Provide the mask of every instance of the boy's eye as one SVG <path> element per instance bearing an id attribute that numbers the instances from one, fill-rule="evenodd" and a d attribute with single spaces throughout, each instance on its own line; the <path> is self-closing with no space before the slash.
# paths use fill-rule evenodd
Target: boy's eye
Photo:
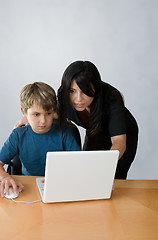
<path id="1" fill-rule="evenodd" d="M 39 114 L 37 113 L 35 113 L 34 116 L 39 116 Z"/>

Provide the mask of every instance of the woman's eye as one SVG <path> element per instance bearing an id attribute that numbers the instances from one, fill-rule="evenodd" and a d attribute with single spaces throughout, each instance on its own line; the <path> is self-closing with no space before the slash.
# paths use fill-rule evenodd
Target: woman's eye
<path id="1" fill-rule="evenodd" d="M 70 93 L 73 93 L 75 91 L 72 89 L 70 89 Z"/>

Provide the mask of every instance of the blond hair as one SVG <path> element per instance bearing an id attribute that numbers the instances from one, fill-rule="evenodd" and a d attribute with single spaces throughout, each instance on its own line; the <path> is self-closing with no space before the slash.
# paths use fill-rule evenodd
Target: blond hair
<path id="1" fill-rule="evenodd" d="M 35 103 L 41 106 L 42 106 L 43 109 L 47 111 L 53 108 L 54 111 L 56 111 L 57 101 L 56 94 L 53 88 L 47 84 L 43 82 L 34 82 L 33 84 L 29 84 L 24 87 L 21 91 L 20 94 L 20 98 L 21 106 L 24 112 L 26 113 L 29 108 Z"/>

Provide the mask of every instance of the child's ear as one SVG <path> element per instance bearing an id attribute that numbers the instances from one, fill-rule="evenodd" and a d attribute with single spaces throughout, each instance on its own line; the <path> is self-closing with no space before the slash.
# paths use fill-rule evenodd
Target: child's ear
<path id="1" fill-rule="evenodd" d="M 25 114 L 23 109 L 21 107 L 21 111 L 23 115 Z"/>

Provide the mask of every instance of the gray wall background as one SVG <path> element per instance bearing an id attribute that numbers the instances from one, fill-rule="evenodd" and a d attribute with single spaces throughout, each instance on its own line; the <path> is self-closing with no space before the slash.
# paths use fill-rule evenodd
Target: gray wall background
<path id="1" fill-rule="evenodd" d="M 118 88 L 124 95 L 126 105 L 137 119 L 139 126 L 139 144 L 137 154 L 128 175 L 128 179 L 158 179 L 157 134 L 158 102 L 156 96 L 158 84 L 158 69 L 157 65 L 158 61 L 158 13 L 158 0 L 112 0 L 69 0 L 65 1 L 57 0 L 0 0 L 0 86 L 1 90 L 0 99 L 0 147 L 2 147 L 3 143 L 11 132 L 14 125 L 22 116 L 20 111 L 19 94 L 23 86 L 31 82 L 38 81 L 44 81 L 53 86 L 56 91 L 59 87 L 62 75 L 66 67 L 72 62 L 76 60 L 90 60 L 97 66 L 101 74 L 102 80 L 107 82 Z M 81 133 L 83 136 L 84 132 L 81 128 Z"/>

